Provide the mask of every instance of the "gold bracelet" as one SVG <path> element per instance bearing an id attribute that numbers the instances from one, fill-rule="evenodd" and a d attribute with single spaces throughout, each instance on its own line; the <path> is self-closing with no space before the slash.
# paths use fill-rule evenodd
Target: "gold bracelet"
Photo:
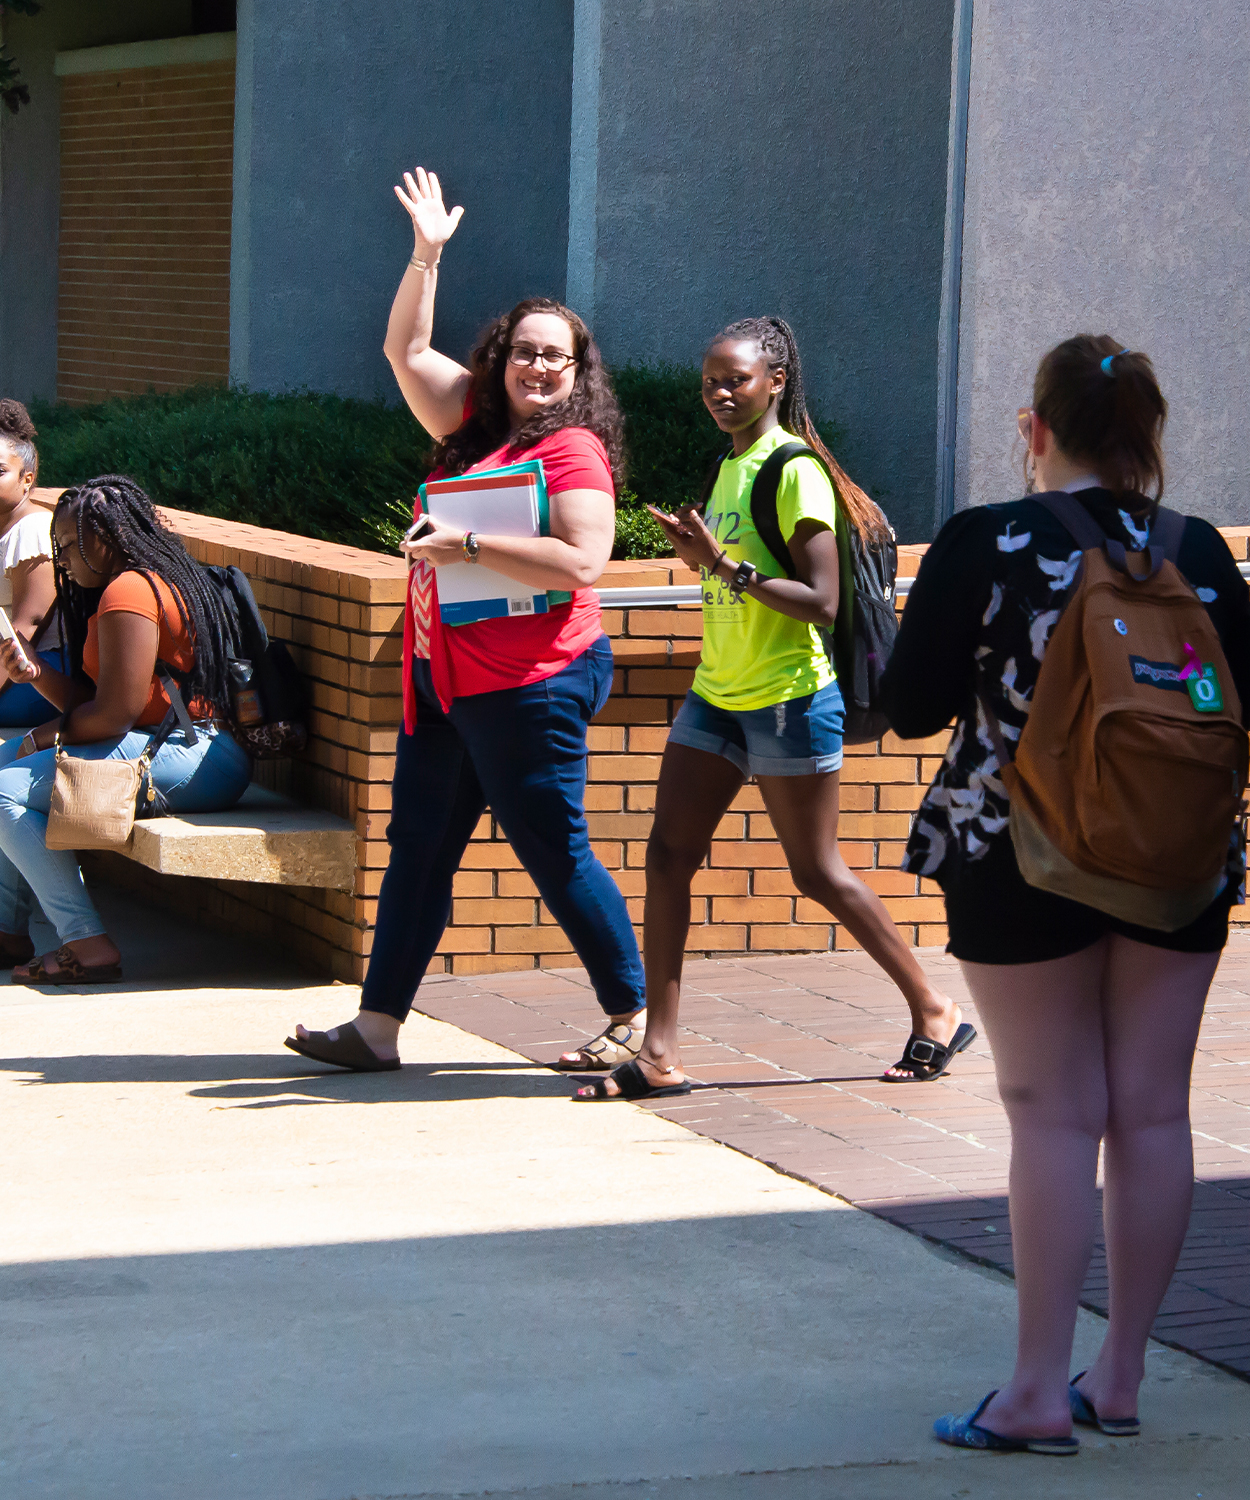
<path id="1" fill-rule="evenodd" d="M 437 268 L 441 259 L 441 254 L 437 256 L 431 261 L 420 260 L 415 251 L 410 258 L 409 265 L 420 270 L 425 271 Z"/>

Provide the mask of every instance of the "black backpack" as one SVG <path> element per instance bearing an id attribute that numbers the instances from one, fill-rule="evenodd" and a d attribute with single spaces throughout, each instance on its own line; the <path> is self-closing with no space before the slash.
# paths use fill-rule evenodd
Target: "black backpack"
<path id="1" fill-rule="evenodd" d="M 217 592 L 225 609 L 234 653 L 228 659 L 235 736 L 254 760 L 289 756 L 306 748 L 310 697 L 307 685 L 284 643 L 270 640 L 248 578 L 238 567 L 199 564 L 200 571 Z M 178 720 L 194 745 L 195 737 L 181 694 L 173 690 L 170 679 L 185 692 L 190 677 L 162 660 L 156 665 L 171 699 L 170 714 L 161 726 L 161 743 Z"/>
<path id="2" fill-rule="evenodd" d="M 247 576 L 236 566 L 201 565 L 201 570 L 219 592 L 233 627 L 240 654 L 229 660 L 236 734 L 254 759 L 266 759 L 292 755 L 306 748 L 310 700 L 307 685 L 284 643 L 270 640 Z"/>
<path id="3" fill-rule="evenodd" d="M 840 520 L 836 532 L 839 555 L 839 606 L 834 628 L 820 630 L 845 704 L 844 741 L 849 744 L 875 743 L 889 726 L 880 704 L 880 685 L 898 630 L 894 604 L 897 557 L 895 534 L 890 527 L 888 541 L 866 548 L 843 506 L 830 473 Z M 811 456 L 829 473 L 819 454 L 798 440 L 780 445 L 763 462 L 753 482 L 750 503 L 752 521 L 762 541 L 790 579 L 797 576 L 793 560 L 781 532 L 777 509 L 777 493 L 783 468 L 792 458 Z"/>

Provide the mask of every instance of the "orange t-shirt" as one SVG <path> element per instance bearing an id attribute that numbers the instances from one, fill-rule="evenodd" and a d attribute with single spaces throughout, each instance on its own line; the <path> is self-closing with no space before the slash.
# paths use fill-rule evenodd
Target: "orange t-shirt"
<path id="1" fill-rule="evenodd" d="M 92 680 L 98 682 L 99 672 L 98 622 L 101 615 L 114 612 L 135 614 L 159 624 L 157 657 L 186 673 L 192 668 L 194 653 L 190 631 L 179 610 L 178 599 L 173 589 L 159 577 L 129 570 L 119 575 L 103 591 L 96 614 L 90 619 L 83 649 L 83 669 Z M 168 695 L 154 672 L 149 698 L 134 727 L 156 726 L 165 718 L 170 706 Z M 191 718 L 204 719 L 212 716 L 212 706 L 201 700 L 197 700 L 187 705 Z M 153 584 L 161 597 L 159 610 Z"/>

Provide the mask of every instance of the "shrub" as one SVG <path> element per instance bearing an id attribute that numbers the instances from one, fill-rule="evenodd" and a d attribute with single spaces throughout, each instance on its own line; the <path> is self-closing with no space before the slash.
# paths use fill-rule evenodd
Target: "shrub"
<path id="1" fill-rule="evenodd" d="M 70 485 L 109 471 L 130 474 L 162 505 L 376 550 L 393 551 L 410 519 L 413 495 L 429 471 L 431 442 L 405 407 L 309 393 L 275 395 L 201 385 L 178 393 L 120 397 L 87 407 L 34 403 L 30 409 L 39 430 L 40 482 L 52 486 Z M 669 511 L 697 498 L 710 464 L 730 446 L 703 407 L 697 366 L 626 365 L 613 373 L 625 418 L 630 480 L 618 497 L 614 557 L 626 559 L 672 555 L 663 533 L 644 508 L 647 502 Z M 823 423 L 820 431 L 836 447 L 840 435 Z"/>
<path id="2" fill-rule="evenodd" d="M 430 441 L 405 408 L 317 394 L 272 395 L 204 386 L 176 393 L 126 397 L 84 407 L 35 403 L 30 410 L 39 430 L 40 481 L 62 487 L 108 471 L 130 474 L 161 504 L 375 550 L 393 550 L 411 519 L 411 497 L 429 469 Z"/>

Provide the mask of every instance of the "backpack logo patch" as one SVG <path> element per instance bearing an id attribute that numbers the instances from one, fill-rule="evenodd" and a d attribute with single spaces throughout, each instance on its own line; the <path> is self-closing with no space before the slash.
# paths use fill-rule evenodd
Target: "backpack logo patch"
<path id="1" fill-rule="evenodd" d="M 1187 686 L 1181 676 L 1182 666 L 1166 662 L 1153 662 L 1132 654 L 1129 659 L 1134 682 L 1183 693 L 1187 691 Z"/>

